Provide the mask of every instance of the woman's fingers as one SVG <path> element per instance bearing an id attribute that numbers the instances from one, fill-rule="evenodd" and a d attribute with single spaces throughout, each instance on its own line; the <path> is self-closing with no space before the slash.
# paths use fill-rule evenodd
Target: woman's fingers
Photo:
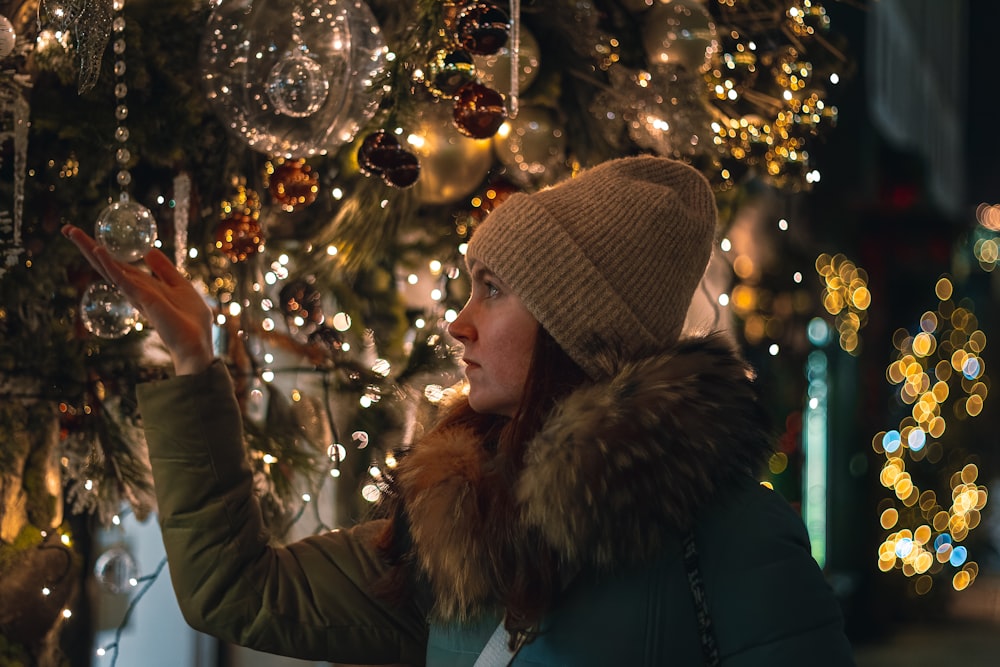
<path id="1" fill-rule="evenodd" d="M 107 273 L 104 265 L 97 256 L 96 252 L 99 248 L 98 244 L 88 235 L 77 227 L 68 224 L 63 226 L 61 231 L 70 241 L 74 243 L 91 266 L 102 275 L 102 277 L 110 282 L 115 282 Z"/>
<path id="2" fill-rule="evenodd" d="M 76 245 L 90 264 L 106 280 L 119 288 L 132 304 L 144 312 L 155 302 L 163 299 L 162 286 L 157 280 L 141 269 L 117 260 L 109 252 L 83 231 L 73 225 L 65 225 L 62 230 L 65 236 Z"/>
<path id="3" fill-rule="evenodd" d="M 152 274 L 140 267 L 117 260 L 108 250 L 97 243 L 87 234 L 73 225 L 65 225 L 62 230 L 63 234 L 75 244 L 90 264 L 107 280 L 118 287 L 127 299 L 140 310 L 158 332 L 171 354 L 176 372 L 182 374 L 202 372 L 214 359 L 211 331 L 213 315 L 204 300 L 194 287 L 176 268 L 167 256 L 158 249 L 151 249 L 143 259 Z"/>
<path id="4" fill-rule="evenodd" d="M 179 272 L 172 261 L 159 249 L 153 248 L 145 255 L 144 260 L 147 265 L 158 278 L 168 285 L 172 287 L 189 284 L 189 280 Z"/>

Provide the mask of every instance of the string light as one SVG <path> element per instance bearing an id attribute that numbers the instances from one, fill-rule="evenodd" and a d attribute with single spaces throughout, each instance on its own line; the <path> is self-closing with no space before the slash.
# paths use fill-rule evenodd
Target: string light
<path id="1" fill-rule="evenodd" d="M 95 654 L 99 657 L 104 657 L 110 650 L 111 654 L 111 667 L 115 666 L 118 658 L 121 638 L 125 628 L 128 624 L 132 614 L 139 602 L 149 589 L 157 580 L 167 563 L 165 556 L 152 574 L 131 580 L 132 586 L 136 587 L 141 583 L 143 585 L 130 600 L 121 621 L 116 629 L 114 639 L 111 643 L 97 649 Z"/>

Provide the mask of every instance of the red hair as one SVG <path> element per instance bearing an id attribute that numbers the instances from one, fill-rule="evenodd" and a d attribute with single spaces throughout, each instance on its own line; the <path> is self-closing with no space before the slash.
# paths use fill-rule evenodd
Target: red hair
<path id="1" fill-rule="evenodd" d="M 518 521 L 516 503 L 513 494 L 516 481 L 522 469 L 526 447 L 560 399 L 588 380 L 584 371 L 566 354 L 546 331 L 540 328 L 533 350 L 527 378 L 518 409 L 512 418 L 476 413 L 465 400 L 457 402 L 441 418 L 428 435 L 460 426 L 470 428 L 493 457 L 493 465 L 484 473 L 483 484 L 489 491 L 490 506 L 483 513 L 491 519 L 483 522 L 484 541 L 501 548 L 500 557 L 494 560 L 493 595 L 505 608 L 507 629 L 513 636 L 530 632 L 550 607 L 559 589 L 560 580 L 556 556 L 538 535 L 529 534 L 525 540 L 508 540 L 511 524 Z M 390 517 L 390 524 L 378 543 L 379 549 L 393 566 L 378 587 L 378 592 L 388 599 L 399 601 L 410 593 L 409 583 L 414 578 L 412 544 L 400 496 L 393 479 L 388 479 L 389 486 L 379 513 Z"/>

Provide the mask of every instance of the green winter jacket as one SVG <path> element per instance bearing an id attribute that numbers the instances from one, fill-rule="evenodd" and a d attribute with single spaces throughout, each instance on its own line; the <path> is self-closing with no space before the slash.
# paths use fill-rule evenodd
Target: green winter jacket
<path id="1" fill-rule="evenodd" d="M 777 494 L 754 482 L 749 473 L 767 454 L 767 441 L 745 365 L 723 342 L 712 338 L 685 342 L 669 352 L 635 362 L 607 361 L 608 379 L 581 388 L 562 401 L 527 449 L 524 469 L 514 486 L 519 514 L 506 540 L 541 536 L 572 575 L 533 639 L 515 656 L 514 665 L 703 665 L 697 620 L 681 538 L 693 530 L 707 605 L 723 667 L 853 665 L 838 604 L 812 557 L 801 520 Z M 372 593 L 372 584 L 387 568 L 372 546 L 384 523 L 374 522 L 317 535 L 286 546 L 274 545 L 262 522 L 242 441 L 241 418 L 227 370 L 218 362 L 202 375 L 178 377 L 140 387 L 140 406 L 147 435 L 171 577 L 184 616 L 194 628 L 240 645 L 299 658 L 361 664 L 472 665 L 502 615 L 490 597 L 491 564 L 503 549 L 483 535 L 488 491 L 482 479 L 491 459 L 467 432 L 457 431 L 422 440 L 403 459 L 397 470 L 423 594 L 395 607 Z"/>

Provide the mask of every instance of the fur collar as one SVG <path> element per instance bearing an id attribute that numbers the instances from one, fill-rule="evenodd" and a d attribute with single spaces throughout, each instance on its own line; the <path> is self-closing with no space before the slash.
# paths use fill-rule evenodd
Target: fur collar
<path id="1" fill-rule="evenodd" d="M 720 336 L 685 340 L 663 354 L 621 364 L 608 354 L 601 359 L 608 378 L 585 385 L 562 400 L 527 447 L 523 469 L 511 479 L 496 479 L 496 461 L 466 428 L 457 427 L 421 440 L 401 461 L 397 476 L 418 564 L 435 592 L 435 615 L 444 620 L 458 620 L 475 614 L 486 602 L 511 553 L 531 553 L 535 545 L 547 547 L 567 573 L 590 567 L 609 569 L 655 556 L 670 535 L 689 526 L 694 516 L 730 479 L 758 471 L 771 450 L 763 411 L 756 396 L 749 367 Z M 495 515 L 499 484 L 506 484 L 508 503 L 501 518 Z"/>

